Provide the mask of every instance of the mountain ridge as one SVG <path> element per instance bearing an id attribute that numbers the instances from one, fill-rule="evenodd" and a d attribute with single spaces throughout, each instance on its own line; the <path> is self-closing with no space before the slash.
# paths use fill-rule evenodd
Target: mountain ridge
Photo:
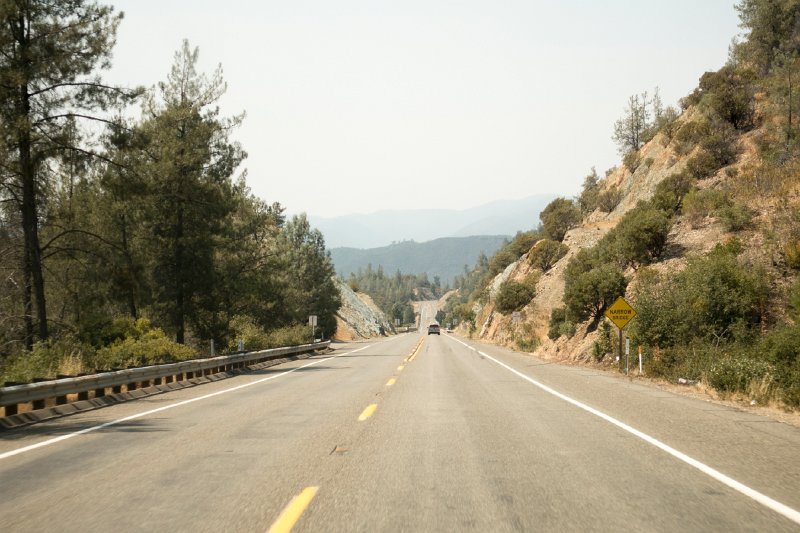
<path id="1" fill-rule="evenodd" d="M 349 247 L 341 247 L 329 249 L 338 276 L 346 277 L 360 269 L 365 269 L 370 265 L 375 269 L 381 267 L 387 275 L 392 275 L 398 270 L 405 274 L 427 274 L 431 280 L 437 275 L 443 284 L 450 284 L 457 275 L 463 273 L 464 266 L 469 267 L 475 263 L 481 252 L 489 256 L 499 249 L 509 239 L 507 235 L 480 235 L 465 237 L 445 237 L 424 242 L 406 241 L 369 249 L 361 249 Z"/>
<path id="2" fill-rule="evenodd" d="M 332 217 L 309 216 L 310 223 L 324 234 L 327 249 L 342 248 L 370 249 L 406 241 L 426 242 L 440 238 L 455 237 L 510 235 L 532 228 L 538 224 L 539 213 L 556 195 L 539 194 L 517 199 L 498 200 L 466 209 L 383 210 L 365 214 L 355 214 Z"/>

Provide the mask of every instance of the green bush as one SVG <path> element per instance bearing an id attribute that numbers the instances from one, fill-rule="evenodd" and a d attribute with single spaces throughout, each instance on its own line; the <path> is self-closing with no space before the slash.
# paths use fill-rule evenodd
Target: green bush
<path id="1" fill-rule="evenodd" d="M 679 304 L 684 311 L 686 318 L 695 328 L 699 335 L 708 338 L 735 338 L 752 332 L 754 326 L 760 322 L 760 313 L 769 292 L 764 273 L 739 263 L 736 256 L 726 247 L 718 245 L 706 257 L 690 259 L 686 269 L 677 276 L 676 281 L 681 300 Z"/>
<path id="2" fill-rule="evenodd" d="M 680 307 L 678 294 L 674 279 L 649 268 L 639 270 L 632 292 L 632 304 L 638 313 L 628 329 L 633 342 L 647 346 L 664 348 L 689 340 L 690 336 Z"/>
<path id="3" fill-rule="evenodd" d="M 147 319 L 142 318 L 134 321 L 134 326 L 127 337 L 97 350 L 93 363 L 96 369 L 121 368 L 169 363 L 198 358 L 198 353 L 189 346 L 179 344 L 167 338 L 163 331 L 159 328 L 154 328 Z"/>
<path id="4" fill-rule="evenodd" d="M 529 261 L 531 265 L 539 269 L 543 272 L 546 272 L 552 268 L 556 262 L 565 256 L 569 249 L 565 244 L 548 239 L 542 239 L 532 249 L 529 257 Z"/>
<path id="5" fill-rule="evenodd" d="M 750 226 L 755 215 L 755 211 L 744 205 L 736 203 L 737 204 L 728 205 L 721 208 L 718 213 L 721 220 L 726 230 L 734 232 L 743 230 Z"/>
<path id="6" fill-rule="evenodd" d="M 752 357 L 730 356 L 721 359 L 715 362 L 708 371 L 707 378 L 708 383 L 718 391 L 731 393 L 736 392 L 747 392 L 752 382 L 765 379 L 772 373 L 773 367 L 766 361 Z"/>
<path id="7" fill-rule="evenodd" d="M 542 223 L 542 229 L 546 237 L 555 241 L 562 241 L 566 232 L 579 224 L 581 220 L 581 212 L 579 208 L 575 206 L 573 201 L 563 198 L 556 198 L 541 212 L 539 216 Z"/>
<path id="8" fill-rule="evenodd" d="M 683 212 L 693 227 L 697 227 L 702 220 L 716 213 L 721 209 L 728 206 L 730 203 L 728 196 L 725 192 L 714 189 L 692 189 L 686 195 L 683 202 Z"/>
<path id="9" fill-rule="evenodd" d="M 535 295 L 535 289 L 529 285 L 509 280 L 501 284 L 495 302 L 497 310 L 504 314 L 519 310 L 529 304 Z"/>
<path id="10" fill-rule="evenodd" d="M 551 312 L 549 324 L 548 337 L 552 340 L 557 340 L 561 335 L 572 336 L 575 332 L 575 324 L 567 317 L 566 308 L 554 308 Z"/>
<path id="11" fill-rule="evenodd" d="M 768 294 L 768 288 L 763 273 L 750 267 L 740 264 L 734 252 L 735 246 L 727 247 L 719 246 L 705 257 L 691 258 L 683 271 L 673 276 L 661 275 L 647 270 L 640 276 L 634 289 L 634 302 L 638 314 L 631 328 L 633 336 L 642 344 L 664 348 L 697 339 L 717 342 L 748 339 L 757 334 L 761 317 L 760 313 Z"/>
<path id="12" fill-rule="evenodd" d="M 539 347 L 541 343 L 539 339 L 535 334 L 532 324 L 528 323 L 523 323 L 519 331 L 514 334 L 514 342 L 517 348 L 522 351 L 531 352 L 535 351 Z"/>
<path id="13" fill-rule="evenodd" d="M 650 202 L 652 206 L 665 212 L 666 214 L 671 215 L 680 211 L 682 207 L 685 196 L 692 187 L 694 180 L 687 174 L 683 172 L 682 173 L 674 174 L 666 178 L 657 185 L 654 195 Z"/>
<path id="14" fill-rule="evenodd" d="M 628 168 L 631 173 L 634 173 L 640 165 L 642 161 L 641 157 L 639 154 L 638 150 L 631 150 L 624 155 L 623 159 L 623 163 L 626 168 Z"/>
<path id="15" fill-rule="evenodd" d="M 270 343 L 269 334 L 257 323 L 253 317 L 245 315 L 237 315 L 232 318 L 229 326 L 231 331 L 232 336 L 227 348 L 229 352 L 238 351 L 238 341 L 243 341 L 245 351 L 253 351 L 267 348 Z"/>
<path id="16" fill-rule="evenodd" d="M 46 341 L 36 343 L 31 352 L 23 351 L 15 354 L 3 360 L 0 369 L 0 386 L 4 381 L 19 382 L 28 382 L 35 378 L 55 378 L 57 374 L 72 375 L 92 370 L 91 361 L 94 355 L 94 348 L 82 342 L 73 335 L 66 334 Z"/>
<path id="17" fill-rule="evenodd" d="M 594 342 L 592 347 L 593 355 L 596 361 L 601 361 L 607 354 L 611 353 L 613 347 L 612 345 L 611 326 L 607 321 L 601 322 L 598 339 Z"/>
<path id="18" fill-rule="evenodd" d="M 612 212 L 617 206 L 621 200 L 623 195 L 621 190 L 617 189 L 608 189 L 598 194 L 596 204 L 597 208 L 603 212 L 608 213 Z"/>
<path id="19" fill-rule="evenodd" d="M 671 220 L 662 210 L 653 207 L 648 203 L 640 202 L 637 206 L 626 214 L 616 227 L 611 230 L 599 243 L 599 251 L 601 258 L 605 261 L 613 261 L 623 267 L 630 265 L 637 266 L 649 264 L 662 255 L 671 226 Z"/>
<path id="20" fill-rule="evenodd" d="M 627 282 L 621 270 L 614 265 L 604 264 L 581 272 L 578 268 L 569 269 L 569 264 L 565 276 L 565 290 L 563 299 L 569 316 L 574 317 L 578 320 L 597 319 L 617 298 L 625 293 Z"/>
<path id="21" fill-rule="evenodd" d="M 275 348 L 289 346 L 295 346 L 309 343 L 312 341 L 310 327 L 305 325 L 296 325 L 294 326 L 289 326 L 276 329 L 270 331 L 268 345 L 264 348 Z"/>

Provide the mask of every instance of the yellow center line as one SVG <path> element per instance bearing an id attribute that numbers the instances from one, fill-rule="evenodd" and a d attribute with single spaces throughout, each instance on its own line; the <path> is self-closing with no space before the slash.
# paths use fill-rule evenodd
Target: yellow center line
<path id="1" fill-rule="evenodd" d="M 369 417 L 373 415 L 377 408 L 377 404 L 370 404 L 370 405 L 366 407 L 359 417 L 357 421 L 364 421 L 368 419 Z"/>
<path id="2" fill-rule="evenodd" d="M 403 370 L 405 366 L 406 365 L 402 364 L 397 367 L 397 371 L 399 372 Z"/>
<path id="3" fill-rule="evenodd" d="M 312 500 L 320 487 L 314 486 L 312 487 L 307 487 L 286 506 L 281 514 L 268 531 L 268 533 L 289 533 L 292 529 Z"/>
<path id="4" fill-rule="evenodd" d="M 395 378 L 391 378 L 387 381 L 386 386 L 391 386 L 395 384 L 396 383 L 396 379 Z"/>

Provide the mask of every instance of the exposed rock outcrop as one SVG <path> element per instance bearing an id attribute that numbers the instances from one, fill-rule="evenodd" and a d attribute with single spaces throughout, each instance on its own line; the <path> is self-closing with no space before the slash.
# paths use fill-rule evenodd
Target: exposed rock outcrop
<path id="1" fill-rule="evenodd" d="M 377 306 L 368 295 L 361 293 L 356 293 L 345 283 L 335 278 L 336 284 L 341 296 L 342 305 L 337 314 L 337 332 L 335 338 L 339 340 L 351 340 L 375 337 L 387 334 L 392 332 L 392 328 L 384 314 Z"/>

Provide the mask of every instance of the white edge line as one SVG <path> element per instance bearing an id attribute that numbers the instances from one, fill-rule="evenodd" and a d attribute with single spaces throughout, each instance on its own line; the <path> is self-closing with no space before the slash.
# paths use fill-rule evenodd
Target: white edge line
<path id="1" fill-rule="evenodd" d="M 800 525 L 800 512 L 757 491 L 737 481 L 709 466 L 630 426 L 596 409 L 569 397 L 541 383 L 487 354 L 469 345 L 454 337 L 448 336 L 457 342 L 481 355 L 545 391 L 626 431 L 656 447 L 742 494 L 767 507 L 794 522 Z"/>
<path id="2" fill-rule="evenodd" d="M 238 390 L 255 385 L 278 378 L 302 369 L 339 357 L 352 354 L 374 346 L 374 343 L 361 348 L 314 361 L 278 374 L 212 393 L 182 401 L 115 420 L 50 439 L 0 454 L 0 460 L 25 453 L 36 449 L 54 444 L 81 435 L 153 414 L 195 402 Z"/>

